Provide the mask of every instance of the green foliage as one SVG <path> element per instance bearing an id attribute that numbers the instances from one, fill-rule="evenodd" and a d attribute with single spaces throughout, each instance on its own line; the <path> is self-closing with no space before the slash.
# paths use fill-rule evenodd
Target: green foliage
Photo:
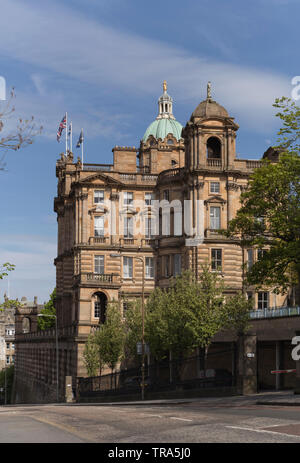
<path id="1" fill-rule="evenodd" d="M 6 368 L 6 385 L 7 389 L 6 394 L 7 404 L 11 404 L 11 397 L 13 384 L 14 370 L 14 365 L 12 365 Z M 0 371 L 0 388 L 6 389 L 5 388 L 5 369 L 4 369 Z M 4 404 L 5 397 L 5 393 L 4 391 L 0 393 L 0 397 Z"/>
<path id="2" fill-rule="evenodd" d="M 99 347 L 97 343 L 95 341 L 95 336 L 92 334 L 90 334 L 86 343 L 85 344 L 83 355 L 84 363 L 89 377 L 90 376 L 96 376 L 99 368 Z"/>
<path id="3" fill-rule="evenodd" d="M 56 310 L 55 306 L 56 298 L 56 289 L 55 287 L 52 293 L 51 293 L 49 301 L 45 304 L 44 309 L 41 310 L 41 313 L 47 315 L 47 316 L 42 317 L 38 317 L 38 330 L 45 330 L 50 328 L 55 327 L 56 321 L 55 322 Z"/>
<path id="4" fill-rule="evenodd" d="M 137 352 L 137 342 L 140 342 L 142 338 L 142 315 L 141 300 L 139 299 L 135 301 L 131 301 L 127 303 L 127 309 L 125 315 L 125 332 L 126 334 L 124 348 L 125 356 L 138 357 Z"/>
<path id="5" fill-rule="evenodd" d="M 100 372 L 105 364 L 113 371 L 116 367 L 117 364 L 122 357 L 124 351 L 125 333 L 125 328 L 121 318 L 119 307 L 116 302 L 113 302 L 108 305 L 106 313 L 106 319 L 105 323 L 101 324 L 95 333 L 90 335 L 86 344 L 83 356 L 85 365 L 89 376 L 94 376 L 97 369 L 99 366 Z"/>
<path id="6" fill-rule="evenodd" d="M 285 97 L 275 99 L 274 107 L 279 109 L 276 116 L 280 118 L 283 124 L 278 133 L 278 147 L 285 150 L 287 149 L 290 151 L 299 152 L 300 148 L 300 144 L 297 142 L 300 138 L 300 109 L 292 99 Z"/>
<path id="7" fill-rule="evenodd" d="M 121 358 L 123 353 L 125 334 L 124 325 L 121 318 L 120 310 L 118 304 L 113 302 L 108 305 L 106 313 L 106 320 L 104 324 L 102 324 L 95 334 L 97 345 L 98 343 L 99 352 L 101 361 L 113 371 Z"/>
<path id="8" fill-rule="evenodd" d="M 174 358 L 181 358 L 184 354 L 188 354 L 197 347 L 207 347 L 213 337 L 226 323 L 226 312 L 224 308 L 224 286 L 222 277 L 217 272 L 210 272 L 207 265 L 203 267 L 198 282 L 192 273 L 188 271 L 173 279 L 171 287 L 167 290 L 156 289 L 150 296 L 147 303 L 146 334 L 151 353 L 157 358 L 161 358 L 164 352 L 171 351 Z"/>
<path id="9" fill-rule="evenodd" d="M 0 267 L 0 279 L 2 279 L 9 274 L 7 273 L 15 269 L 15 265 L 7 262 L 7 263 L 2 264 Z"/>
<path id="10" fill-rule="evenodd" d="M 236 334 L 241 335 L 245 334 L 249 330 L 250 326 L 249 311 L 253 310 L 253 301 L 249 300 L 240 292 L 228 298 L 225 304 L 226 320 L 224 327 L 230 330 L 233 330 Z"/>
<path id="11" fill-rule="evenodd" d="M 241 195 L 241 207 L 237 213 L 236 218 L 231 221 L 227 230 L 222 232 L 227 236 L 240 238 L 241 245 L 265 250 L 263 257 L 255 263 L 247 274 L 247 284 L 255 285 L 257 289 L 267 286 L 274 286 L 274 292 L 286 292 L 290 286 L 300 283 L 300 161 L 299 150 L 300 146 L 298 142 L 300 135 L 300 109 L 289 99 L 284 97 L 276 100 L 274 106 L 281 109 L 276 115 L 283 121 L 283 126 L 280 130 L 277 149 L 279 153 L 279 163 L 272 163 L 268 160 L 264 160 L 261 167 L 255 170 L 250 179 L 248 190 Z"/>

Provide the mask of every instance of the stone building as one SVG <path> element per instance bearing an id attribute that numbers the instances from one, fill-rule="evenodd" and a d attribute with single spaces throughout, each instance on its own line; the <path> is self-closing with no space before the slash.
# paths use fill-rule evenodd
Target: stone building
<path id="1" fill-rule="evenodd" d="M 184 128 L 173 116 L 173 101 L 167 92 L 167 85 L 164 81 L 162 95 L 158 101 L 158 115 L 146 130 L 138 148 L 114 146 L 112 164 L 82 164 L 80 159 L 74 161 L 72 153 L 62 154 L 56 165 L 58 188 L 54 204 L 58 225 L 58 253 L 55 260 L 57 296 L 56 304 L 59 335 L 59 372 L 60 394 L 63 395 L 64 377 L 85 376 L 82 352 L 88 336 L 99 324 L 104 322 L 107 304 L 119 300 L 120 310 L 124 313 L 127 301 L 141 296 L 143 288 L 146 298 L 156 286 L 167 287 L 171 277 L 189 268 L 198 276 L 202 264 L 208 262 L 213 271 L 221 271 L 230 294 L 242 288 L 242 265 L 259 257 L 256 250 L 242 250 L 236 241 L 221 236 L 217 231 L 225 227 L 238 211 L 240 193 L 246 188 L 249 176 L 261 161 L 238 158 L 236 154 L 236 139 L 239 126 L 225 108 L 212 99 L 210 84 L 207 90 L 207 98 L 197 106 Z M 35 335 L 31 333 L 17 340 L 17 348 L 24 352 L 27 347 L 37 359 L 40 354 L 39 380 L 50 386 L 55 384 L 54 365 L 54 335 Z M 249 291 L 248 296 L 254 298 L 256 307 L 263 308 L 282 304 L 283 300 L 268 291 Z M 25 367 L 18 360 L 19 376 Z"/>
<path id="2" fill-rule="evenodd" d="M 0 311 L 0 371 L 14 364 L 15 356 L 15 309 L 11 308 L 6 308 Z M 6 294 L 4 297 L 6 301 L 7 299 Z"/>

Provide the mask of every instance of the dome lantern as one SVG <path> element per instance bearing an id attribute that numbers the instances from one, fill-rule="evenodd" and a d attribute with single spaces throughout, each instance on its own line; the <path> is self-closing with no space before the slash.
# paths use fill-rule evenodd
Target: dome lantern
<path id="1" fill-rule="evenodd" d="M 167 83 L 164 79 L 163 86 L 163 93 L 160 97 L 158 101 L 158 115 L 154 121 L 149 125 L 143 137 L 142 141 L 145 142 L 147 141 L 148 137 L 152 135 L 156 139 L 165 139 L 169 133 L 175 137 L 178 141 L 182 138 L 181 136 L 182 126 L 175 118 L 173 114 L 173 101 L 172 97 L 168 95 L 167 90 Z"/>

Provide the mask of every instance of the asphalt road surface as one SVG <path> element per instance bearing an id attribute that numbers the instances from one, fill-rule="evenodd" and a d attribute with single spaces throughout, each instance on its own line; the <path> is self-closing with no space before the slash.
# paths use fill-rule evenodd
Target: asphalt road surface
<path id="1" fill-rule="evenodd" d="M 65 404 L 10 406 L 0 406 L 0 443 L 146 443 L 162 444 L 167 443 L 300 443 L 300 406 L 269 406 L 257 405 L 255 399 L 239 398 L 199 399 L 189 403 L 128 405 Z"/>

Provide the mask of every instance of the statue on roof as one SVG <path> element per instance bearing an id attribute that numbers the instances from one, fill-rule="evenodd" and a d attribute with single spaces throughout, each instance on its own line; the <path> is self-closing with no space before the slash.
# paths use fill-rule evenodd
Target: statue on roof
<path id="1" fill-rule="evenodd" d="M 211 83 L 210 80 L 207 84 L 207 99 L 211 99 L 212 98 L 211 93 Z"/>
<path id="2" fill-rule="evenodd" d="M 163 82 L 163 91 L 166 92 L 167 90 L 167 83 L 165 79 Z"/>

